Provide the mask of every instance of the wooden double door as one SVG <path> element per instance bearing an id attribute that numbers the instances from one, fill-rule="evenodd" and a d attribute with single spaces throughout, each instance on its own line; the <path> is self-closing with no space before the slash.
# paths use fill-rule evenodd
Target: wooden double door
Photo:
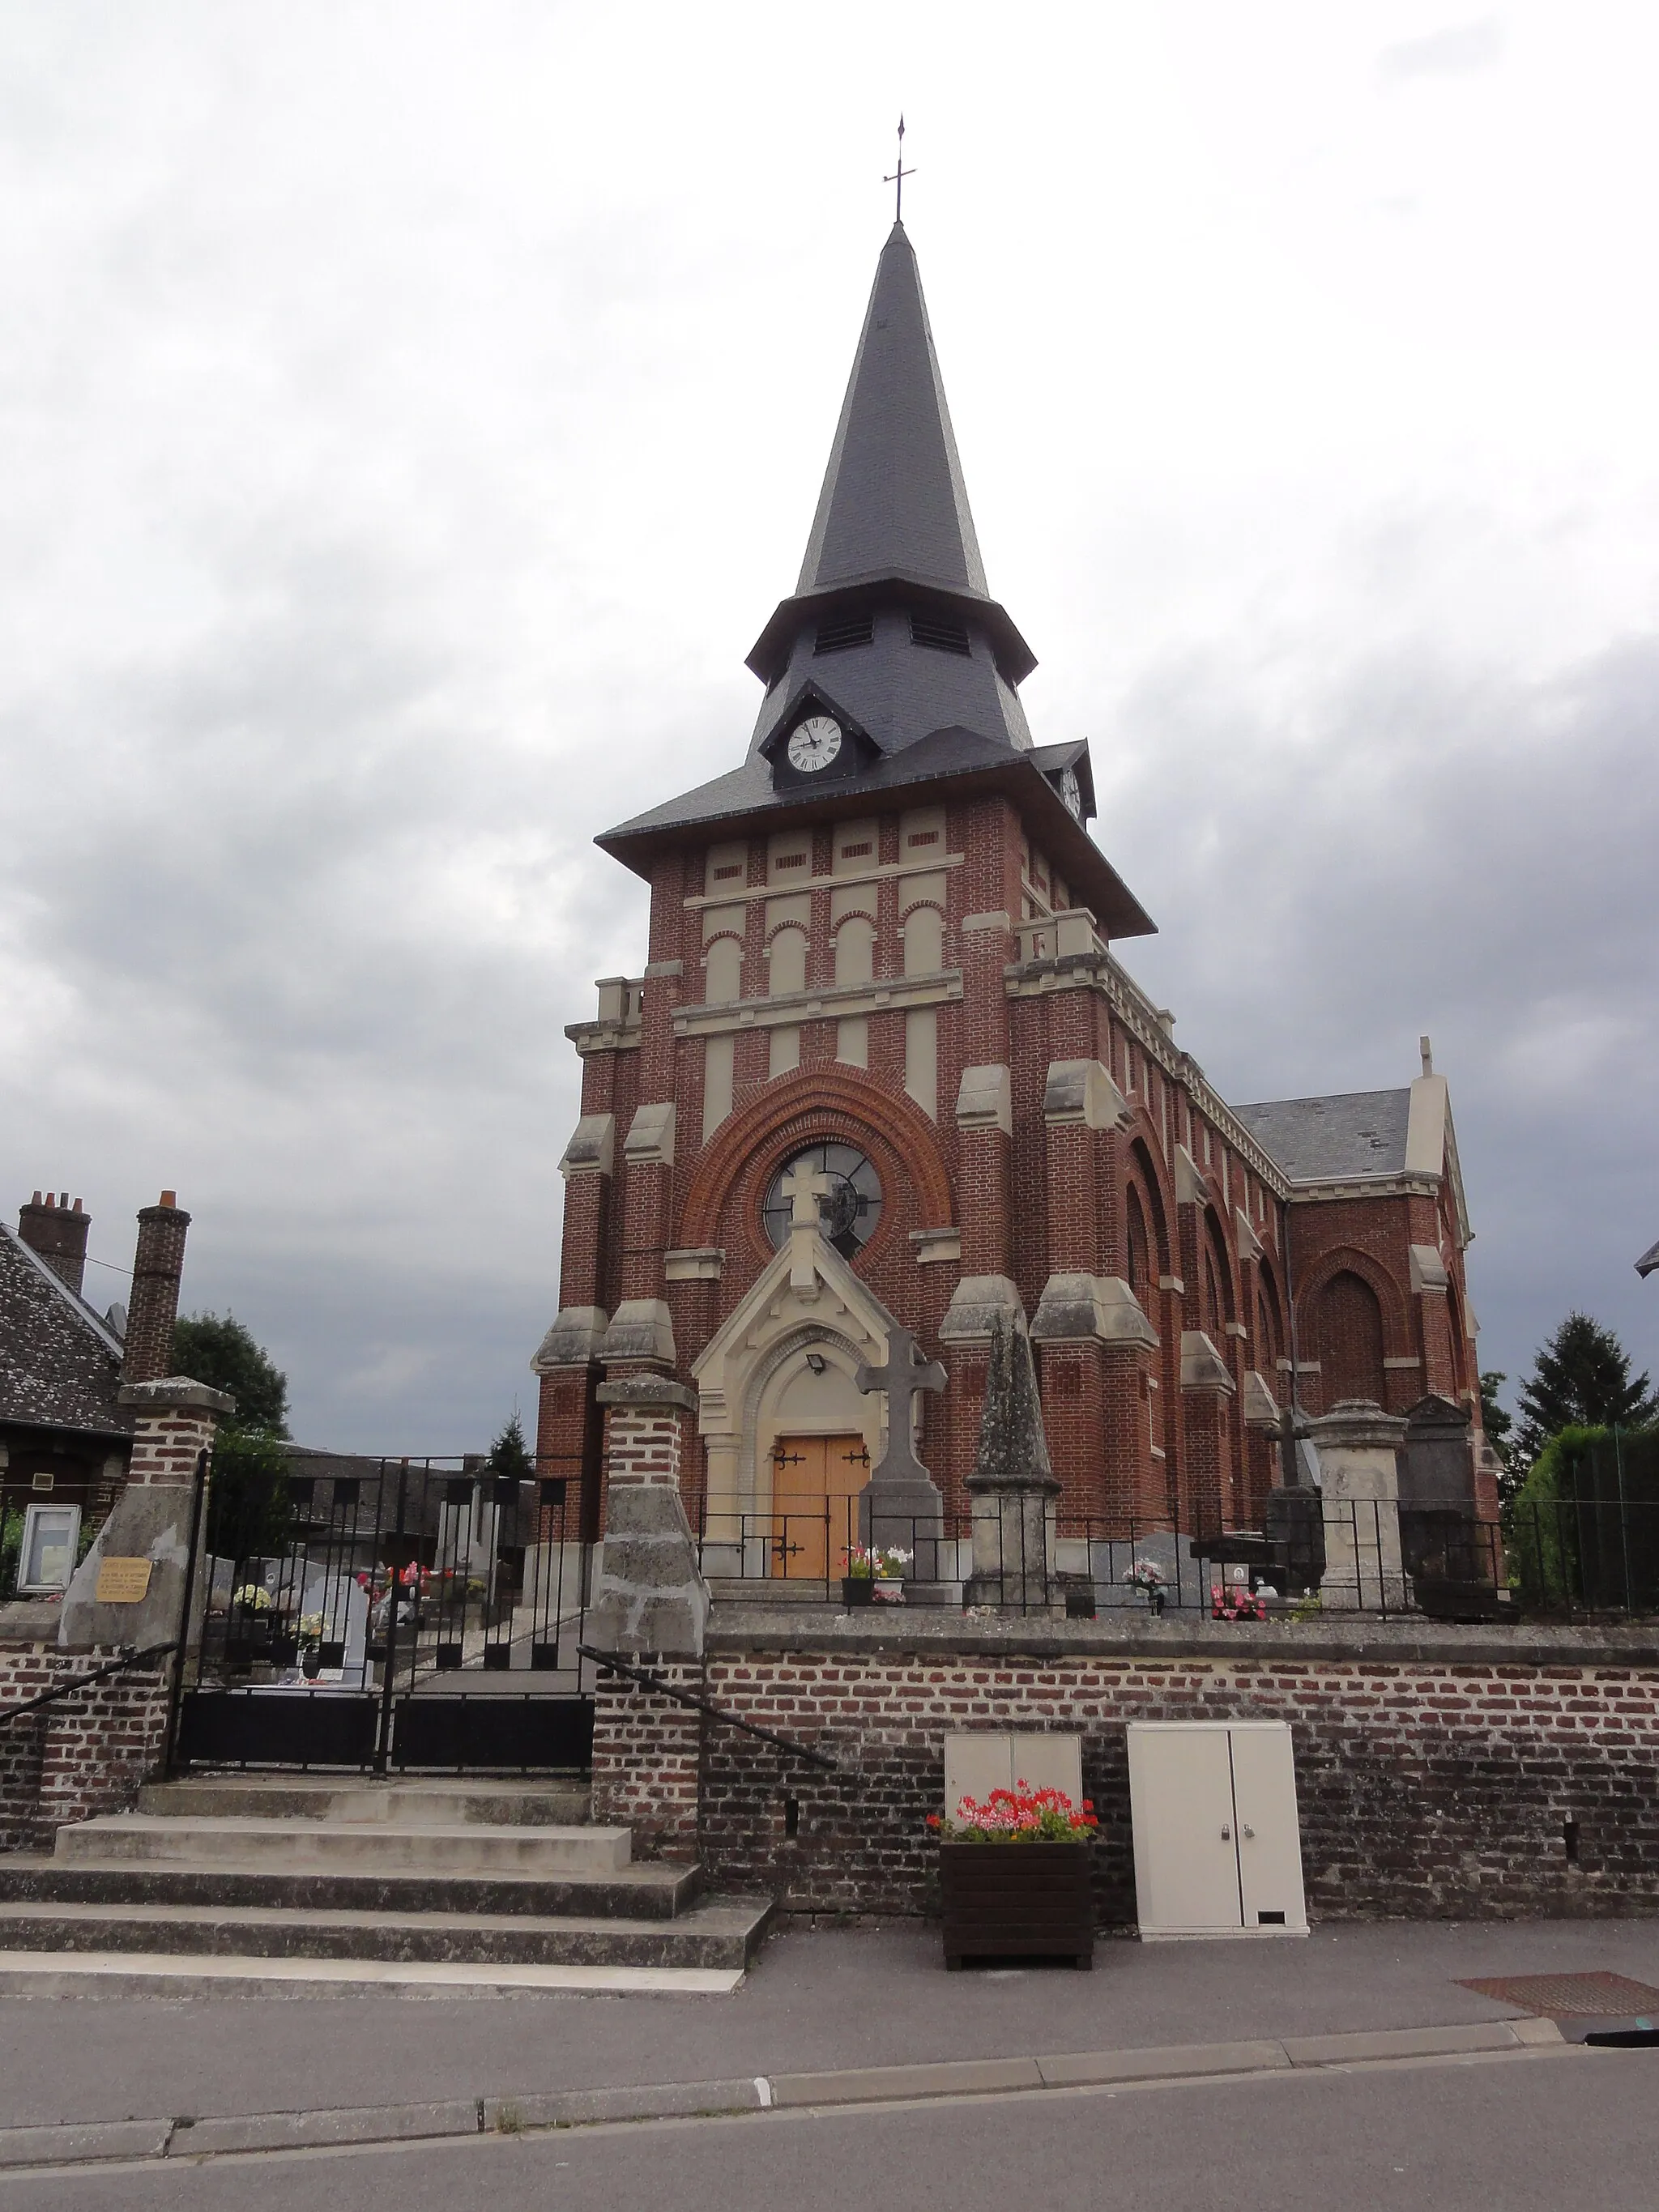
<path id="1" fill-rule="evenodd" d="M 861 1434 L 778 1437 L 772 1449 L 772 1518 L 769 1571 L 775 1577 L 823 1581 L 838 1579 L 844 1571 L 843 1552 L 858 1539 L 857 1498 L 870 1477 L 870 1454 Z"/>

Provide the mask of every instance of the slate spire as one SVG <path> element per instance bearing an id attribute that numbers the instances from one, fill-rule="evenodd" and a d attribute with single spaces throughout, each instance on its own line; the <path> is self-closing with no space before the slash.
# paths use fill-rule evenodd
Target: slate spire
<path id="1" fill-rule="evenodd" d="M 896 222 L 882 251 L 797 588 L 798 597 L 876 575 L 899 575 L 983 596 L 987 585 L 921 288 L 916 256 L 902 223 Z"/>

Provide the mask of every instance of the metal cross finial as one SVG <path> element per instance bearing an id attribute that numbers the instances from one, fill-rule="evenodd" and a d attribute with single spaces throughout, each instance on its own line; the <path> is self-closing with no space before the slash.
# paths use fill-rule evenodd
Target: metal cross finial
<path id="1" fill-rule="evenodd" d="M 906 169 L 902 158 L 902 143 L 905 133 L 905 123 L 902 113 L 897 125 L 898 159 L 895 173 L 884 178 L 883 182 L 893 182 L 896 186 L 896 222 L 902 222 L 902 183 L 906 177 L 916 173 L 913 169 Z"/>

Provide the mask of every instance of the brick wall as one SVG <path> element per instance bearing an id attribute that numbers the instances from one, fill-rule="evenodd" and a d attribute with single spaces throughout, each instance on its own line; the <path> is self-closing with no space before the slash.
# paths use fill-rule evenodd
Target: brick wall
<path id="1" fill-rule="evenodd" d="M 878 1631 L 716 1632 L 706 1665 L 706 1695 L 748 1719 L 832 1753 L 844 1770 L 832 1776 L 713 1723 L 706 1728 L 698 1802 L 701 1853 L 714 1882 L 775 1893 L 789 1911 L 916 1914 L 933 1908 L 933 1856 L 923 1822 L 939 1804 L 944 1735 L 958 1728 L 1069 1729 L 1083 1734 L 1085 1787 L 1099 1809 L 1098 1906 L 1103 1925 L 1132 1923 L 1134 1911 L 1124 1724 L 1132 1719 L 1283 1718 L 1294 1734 L 1309 1909 L 1322 1917 L 1592 1915 L 1659 1909 L 1659 1828 L 1651 1814 L 1659 1776 L 1659 1646 L 1632 1633 L 1463 1631 L 1437 1646 L 1418 1631 L 1258 1629 L 1213 1632 L 1171 1623 L 1130 1647 L 1095 1624 L 1060 1624 L 1021 1638 L 950 1621 L 905 1633 L 906 1650 L 883 1649 Z M 614 1687 L 600 1703 L 595 1756 L 617 1817 L 641 1817 L 684 1846 L 686 1778 L 696 1720 Z M 1577 1822 L 1577 1863 L 1567 1857 L 1565 1823 Z M 665 1746 L 658 1801 L 656 1728 Z"/>
<path id="2" fill-rule="evenodd" d="M 635 1830 L 635 1851 L 640 1856 L 690 1861 L 697 1853 L 699 1783 L 702 1723 L 701 1713 L 620 1677 L 600 1677 L 595 1687 L 595 1728 L 592 1781 L 592 1817 L 596 1823 L 628 1825 Z M 701 1695 L 701 1668 L 678 1661 L 648 1662 L 647 1670 L 668 1682 Z"/>
<path id="3" fill-rule="evenodd" d="M 131 1669 L 0 1729 L 0 1850 L 49 1848 L 57 1826 L 131 1806 L 140 1785 L 158 1767 L 164 1748 L 169 1683 L 165 1658 L 155 1668 Z M 0 1710 L 15 1705 L 91 1670 L 117 1655 L 108 1650 L 65 1655 L 52 1644 L 32 1643 L 0 1648 Z"/>

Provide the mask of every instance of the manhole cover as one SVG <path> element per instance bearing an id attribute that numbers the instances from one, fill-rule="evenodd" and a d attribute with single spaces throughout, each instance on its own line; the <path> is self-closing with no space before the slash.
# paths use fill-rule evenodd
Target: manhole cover
<path id="1" fill-rule="evenodd" d="M 1533 2014 L 1553 2017 L 1650 2015 L 1659 2012 L 1659 1989 L 1612 1972 L 1522 1975 L 1515 1977 L 1462 1980 L 1458 1985 Z"/>

